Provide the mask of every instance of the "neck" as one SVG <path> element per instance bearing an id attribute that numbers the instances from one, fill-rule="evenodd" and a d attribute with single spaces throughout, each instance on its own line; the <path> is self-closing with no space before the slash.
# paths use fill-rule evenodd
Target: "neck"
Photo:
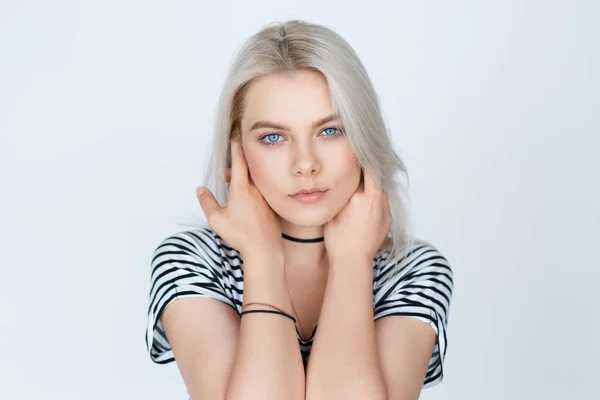
<path id="1" fill-rule="evenodd" d="M 325 246 L 323 241 L 311 243 L 300 243 L 282 238 L 283 248 L 286 266 L 287 268 L 296 269 L 309 269 L 311 270 L 320 269 L 328 266 L 328 260 Z M 282 232 L 287 235 L 299 239 L 313 239 L 323 237 L 323 226 L 311 227 L 303 227 L 292 225 L 283 221 L 281 222 Z"/>

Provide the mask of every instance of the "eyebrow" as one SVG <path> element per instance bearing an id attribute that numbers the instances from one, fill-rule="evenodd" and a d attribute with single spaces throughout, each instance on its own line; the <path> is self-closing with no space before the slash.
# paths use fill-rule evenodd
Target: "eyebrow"
<path id="1" fill-rule="evenodd" d="M 257 121 L 251 126 L 250 131 L 257 129 L 264 128 L 272 128 L 276 129 L 289 131 L 291 129 L 283 124 L 276 123 L 271 121 Z M 339 114 L 335 113 L 320 119 L 314 122 L 312 126 L 315 128 L 319 127 L 319 126 L 331 121 L 340 119 Z"/>

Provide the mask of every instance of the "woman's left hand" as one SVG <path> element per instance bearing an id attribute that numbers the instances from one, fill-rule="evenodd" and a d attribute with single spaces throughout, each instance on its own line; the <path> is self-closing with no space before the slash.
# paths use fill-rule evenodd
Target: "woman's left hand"
<path id="1" fill-rule="evenodd" d="M 330 221 L 324 226 L 324 240 L 330 264 L 341 259 L 351 261 L 368 259 L 372 261 L 377 251 L 386 237 L 391 227 L 391 218 L 388 197 L 381 189 L 370 174 L 364 171 L 364 184 L 358 187 L 342 210 Z"/>

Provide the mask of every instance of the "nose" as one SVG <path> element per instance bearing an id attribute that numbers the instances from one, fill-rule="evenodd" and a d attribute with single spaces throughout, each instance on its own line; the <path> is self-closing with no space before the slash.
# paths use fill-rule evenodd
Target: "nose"
<path id="1" fill-rule="evenodd" d="M 294 151 L 294 174 L 297 176 L 310 176 L 318 173 L 321 169 L 321 165 L 319 161 L 319 158 L 314 147 L 311 143 L 298 143 L 297 141 Z"/>

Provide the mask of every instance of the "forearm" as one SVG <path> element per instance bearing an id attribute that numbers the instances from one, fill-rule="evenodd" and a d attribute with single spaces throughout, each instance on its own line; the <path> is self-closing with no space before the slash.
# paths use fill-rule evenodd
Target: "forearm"
<path id="1" fill-rule="evenodd" d="M 335 265 L 330 263 L 327 286 L 319 320 L 319 326 L 312 347 L 306 375 L 306 391 L 308 400 L 365 399 L 386 399 L 386 391 L 380 368 L 372 306 L 373 287 L 371 262 L 367 260 L 359 261 L 354 260 Z M 369 265 L 349 265 L 356 262 L 369 263 Z"/>
<path id="2" fill-rule="evenodd" d="M 227 400 L 262 399 L 260 400 L 280 399 L 305 400 L 305 375 L 294 322 L 283 315 L 263 313 L 243 314 L 241 320 L 236 357 L 228 386 Z M 244 259 L 244 304 L 251 302 L 262 302 L 271 304 L 291 314 L 291 307 L 282 256 L 254 254 Z M 243 310 L 270 309 L 268 307 L 253 305 Z"/>

